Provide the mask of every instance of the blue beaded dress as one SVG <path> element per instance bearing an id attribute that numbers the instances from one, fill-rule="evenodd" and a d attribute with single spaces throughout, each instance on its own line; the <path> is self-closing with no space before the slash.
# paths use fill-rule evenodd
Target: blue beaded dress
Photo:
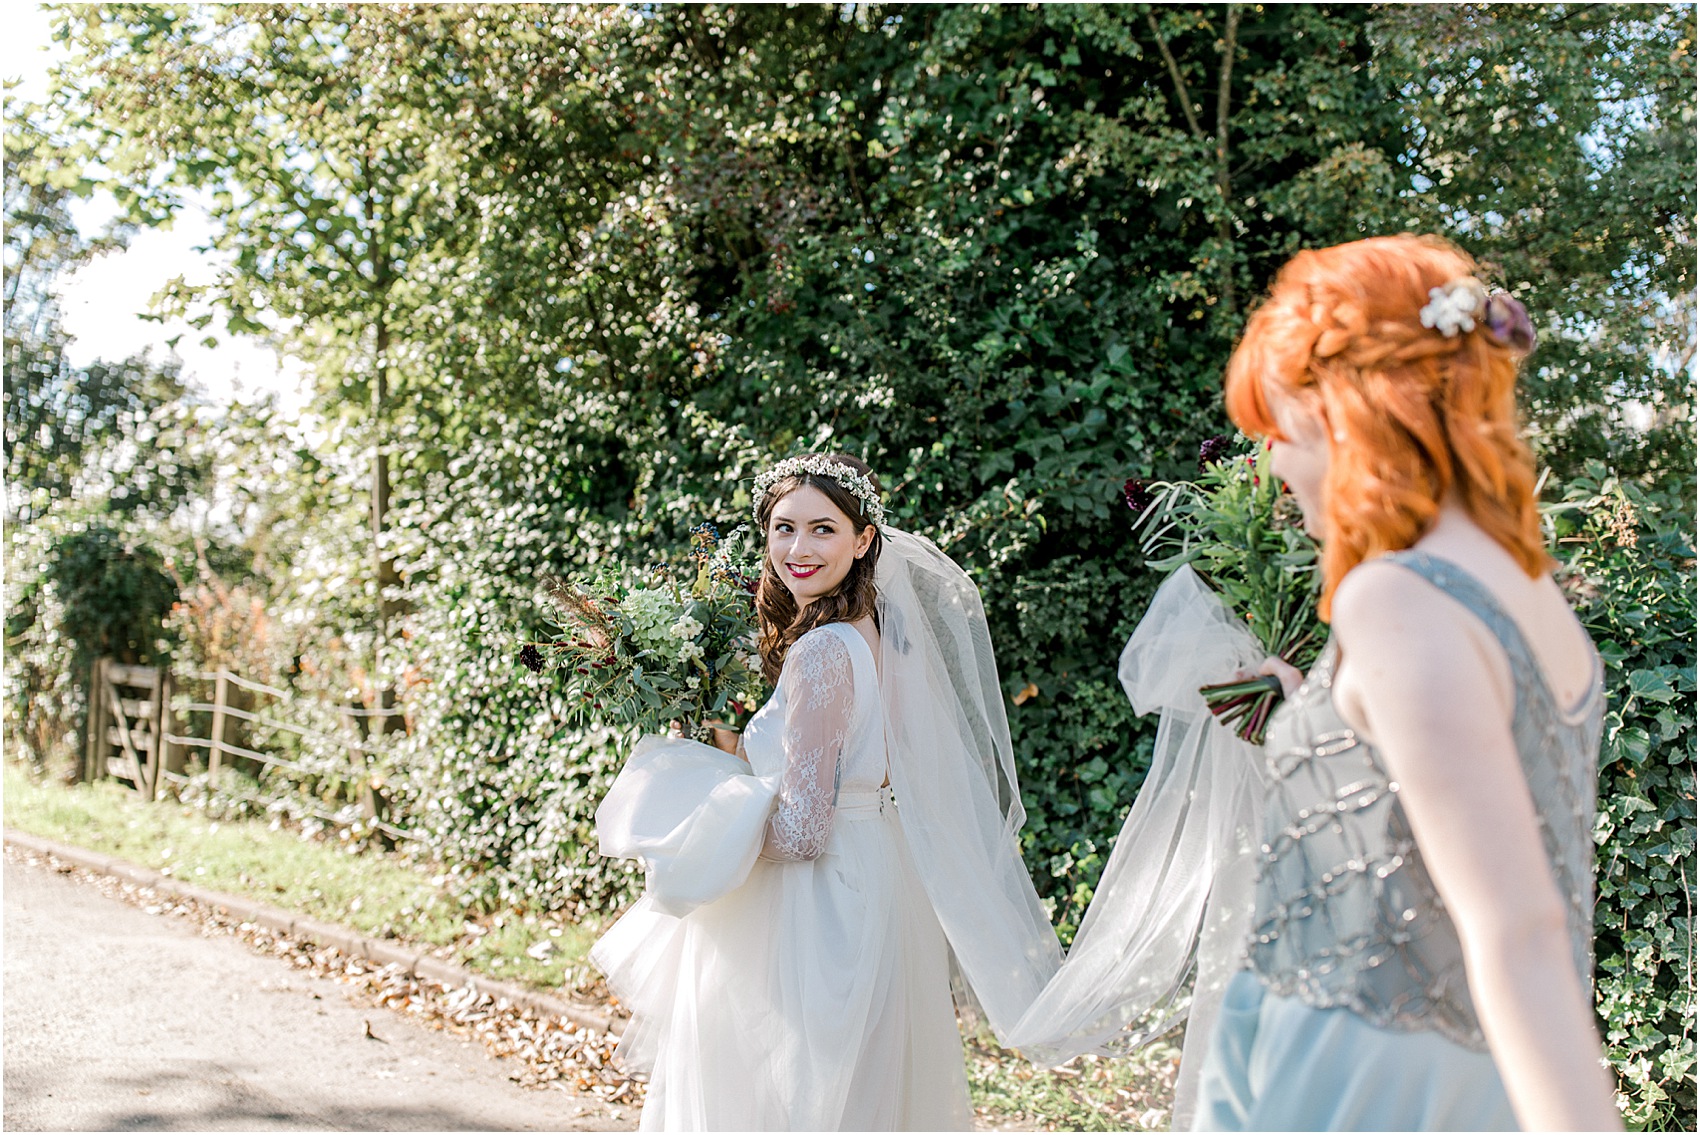
<path id="1" fill-rule="evenodd" d="M 1307 679 L 1272 722 L 1265 753 L 1268 783 L 1256 884 L 1256 905 L 1244 951 L 1244 967 L 1228 984 L 1201 1074 L 1194 1126 L 1203 1130 L 1515 1130 L 1515 1117 L 1480 1028 L 1467 984 L 1458 932 L 1439 898 L 1380 755 L 1342 720 L 1331 700 L 1339 649 L 1331 642 Z M 1519 629 L 1483 587 L 1456 565 L 1412 550 L 1383 557 L 1420 575 L 1482 620 L 1506 650 L 1515 686 L 1514 736 L 1555 878 L 1565 899 L 1575 963 L 1586 985 L 1591 979 L 1594 777 L 1603 710 L 1601 671 L 1596 655 L 1594 679 L 1580 706 L 1560 709 Z"/>

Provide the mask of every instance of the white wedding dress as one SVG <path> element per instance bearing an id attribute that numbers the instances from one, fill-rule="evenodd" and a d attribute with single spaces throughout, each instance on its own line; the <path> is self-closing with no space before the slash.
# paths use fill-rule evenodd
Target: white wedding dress
<path id="1" fill-rule="evenodd" d="M 804 635 L 788 652 L 778 689 L 744 732 L 749 765 L 694 742 L 649 737 L 639 746 L 598 814 L 604 852 L 642 855 L 650 872 L 648 893 L 597 946 L 592 955 L 634 1016 L 620 1053 L 628 1064 L 652 1069 L 641 1125 L 646 1130 L 962 1130 L 972 1125 L 962 1048 L 954 1013 L 947 940 L 915 866 L 888 780 L 887 735 L 875 656 L 859 632 L 845 624 L 828 624 Z"/>
<path id="2" fill-rule="evenodd" d="M 885 526 L 877 569 L 878 656 L 852 627 L 834 624 L 812 630 L 790 648 L 777 691 L 745 731 L 748 763 L 697 742 L 653 736 L 639 742 L 597 812 L 602 854 L 642 860 L 646 894 L 599 941 L 590 955 L 632 1015 L 618 1052 L 627 1067 L 652 1073 L 642 1125 L 650 1129 L 967 1129 L 972 1119 L 951 990 L 972 1000 L 996 1035 L 1005 1039 L 1058 970 L 1061 950 L 1020 856 L 1018 835 L 1024 820 L 1002 692 L 980 594 L 967 574 L 926 538 Z"/>

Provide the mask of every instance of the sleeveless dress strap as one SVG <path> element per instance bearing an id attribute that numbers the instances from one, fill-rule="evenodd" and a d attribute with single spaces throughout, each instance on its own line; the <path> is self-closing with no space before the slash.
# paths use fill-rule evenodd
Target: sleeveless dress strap
<path id="1" fill-rule="evenodd" d="M 1554 878 L 1568 906 L 1567 921 L 1576 971 L 1584 983 L 1592 983 L 1593 842 L 1590 835 L 1595 817 L 1596 772 L 1605 700 L 1603 663 L 1596 649 L 1592 651 L 1592 680 L 1581 702 L 1573 709 L 1561 706 L 1520 628 L 1479 581 L 1454 564 L 1422 552 L 1406 550 L 1382 557 L 1418 574 L 1467 608 L 1489 628 L 1506 651 L 1514 684 L 1513 736 Z"/>
<path id="2" fill-rule="evenodd" d="M 1538 691 L 1554 709 L 1558 707 L 1521 629 L 1486 588 L 1471 575 L 1449 562 L 1412 548 L 1383 555 L 1381 559 L 1398 565 L 1417 574 L 1461 604 L 1481 621 L 1499 641 L 1507 656 L 1519 694 Z"/>

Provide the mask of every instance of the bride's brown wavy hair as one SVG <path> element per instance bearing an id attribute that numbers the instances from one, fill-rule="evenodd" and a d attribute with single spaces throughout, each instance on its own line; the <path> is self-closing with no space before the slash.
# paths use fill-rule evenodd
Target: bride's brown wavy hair
<path id="1" fill-rule="evenodd" d="M 1447 493 L 1456 490 L 1467 513 L 1518 561 L 1531 578 L 1552 567 L 1539 528 L 1533 458 L 1520 437 L 1515 385 L 1522 352 L 1496 338 L 1483 327 L 1451 337 L 1422 325 L 1419 312 L 1430 300 L 1430 290 L 1479 272 L 1469 255 L 1440 238 L 1402 234 L 1301 252 L 1279 271 L 1267 298 L 1251 316 L 1227 369 L 1226 404 L 1229 415 L 1244 433 L 1282 439 L 1269 403 L 1271 393 L 1320 409 L 1329 432 L 1330 464 L 1323 488 L 1325 518 L 1320 614 L 1327 620 L 1334 591 L 1347 572 L 1367 558 L 1410 547 L 1428 531 Z"/>
<path id="2" fill-rule="evenodd" d="M 875 573 L 884 538 L 877 529 L 868 550 L 856 561 L 836 590 L 815 600 L 800 611 L 794 598 L 774 568 L 765 546 L 774 507 L 787 495 L 806 485 L 820 490 L 849 519 L 857 536 L 872 525 L 859 498 L 830 477 L 803 474 L 779 480 L 765 497 L 757 515 L 764 549 L 756 602 L 758 624 L 757 644 L 765 679 L 776 685 L 788 650 L 805 632 L 832 622 L 854 622 L 876 615 Z M 850 455 L 831 454 L 826 457 L 865 476 L 878 492 L 879 484 L 869 465 Z"/>

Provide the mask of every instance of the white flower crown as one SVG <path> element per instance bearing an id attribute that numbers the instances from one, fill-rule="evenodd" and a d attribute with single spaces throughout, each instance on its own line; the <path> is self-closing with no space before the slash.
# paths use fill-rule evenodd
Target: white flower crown
<path id="1" fill-rule="evenodd" d="M 821 454 L 805 454 L 780 461 L 757 477 L 755 482 L 752 511 L 759 523 L 761 510 L 766 498 L 776 484 L 786 478 L 803 475 L 815 475 L 829 478 L 857 497 L 861 503 L 864 516 L 877 527 L 885 523 L 885 511 L 877 491 L 869 478 L 847 465 Z"/>

